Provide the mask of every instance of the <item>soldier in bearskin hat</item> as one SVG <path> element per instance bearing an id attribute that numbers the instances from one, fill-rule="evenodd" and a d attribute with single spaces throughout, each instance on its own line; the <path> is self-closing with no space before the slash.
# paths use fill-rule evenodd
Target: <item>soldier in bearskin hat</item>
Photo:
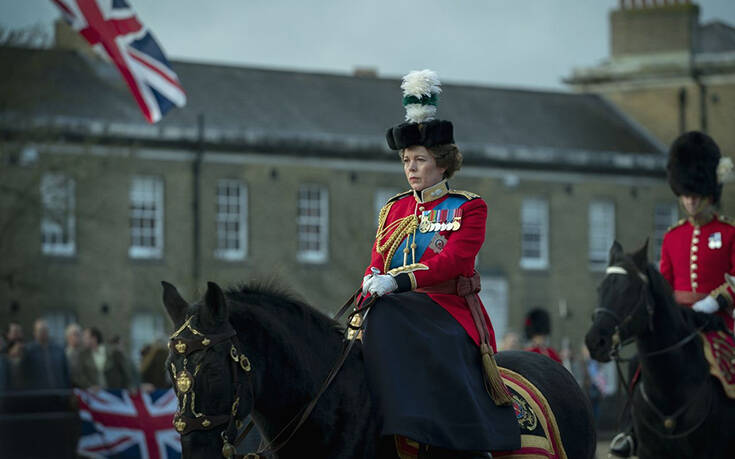
<path id="1" fill-rule="evenodd" d="M 534 308 L 526 315 L 525 324 L 525 333 L 528 344 L 524 350 L 541 354 L 551 358 L 559 363 L 563 363 L 557 351 L 548 344 L 548 338 L 551 332 L 551 323 L 549 315 L 545 309 L 539 308 Z"/>
<path id="2" fill-rule="evenodd" d="M 520 435 L 513 408 L 494 361 L 495 341 L 489 318 L 476 293 L 479 289 L 479 277 L 474 270 L 474 260 L 484 241 L 487 206 L 477 194 L 452 189 L 447 181 L 461 166 L 462 156 L 454 142 L 452 122 L 434 118 L 440 90 L 439 81 L 434 71 L 424 70 L 409 73 L 402 79 L 403 101 L 407 113 L 405 122 L 389 129 L 386 135 L 388 146 L 398 152 L 410 189 L 391 198 L 380 211 L 377 234 L 363 282 L 363 293 L 380 296 L 369 311 L 364 334 L 364 352 L 369 384 L 376 400 L 384 436 L 393 436 L 400 452 L 402 444 L 419 445 L 419 457 L 464 458 L 488 457 L 487 451 L 520 448 Z"/>
<path id="3" fill-rule="evenodd" d="M 660 271 L 673 288 L 675 300 L 681 305 L 705 313 L 715 313 L 722 318 L 728 330 L 733 333 L 733 305 L 735 297 L 735 285 L 728 283 L 727 276 L 735 274 L 735 220 L 717 213 L 724 184 L 733 180 L 732 160 L 721 155 L 719 147 L 711 137 L 699 131 L 690 131 L 679 136 L 670 147 L 667 168 L 668 182 L 686 216 L 666 231 L 661 249 Z M 631 430 L 617 434 L 612 441 L 610 453 L 618 457 L 629 457 L 634 454 L 636 445 L 634 432 Z"/>
<path id="4" fill-rule="evenodd" d="M 718 314 L 725 322 L 729 331 L 733 332 L 733 303 L 735 292 L 725 279 L 724 274 L 735 275 L 735 221 L 716 212 L 722 195 L 723 183 L 730 180 L 732 175 L 732 163 L 729 158 L 723 158 L 717 145 L 712 138 L 701 132 L 695 131 L 683 134 L 671 146 L 667 170 L 669 183 L 686 215 L 685 219 L 681 220 L 667 231 L 663 241 L 660 268 L 661 272 L 673 288 L 676 302 L 702 312 Z"/>

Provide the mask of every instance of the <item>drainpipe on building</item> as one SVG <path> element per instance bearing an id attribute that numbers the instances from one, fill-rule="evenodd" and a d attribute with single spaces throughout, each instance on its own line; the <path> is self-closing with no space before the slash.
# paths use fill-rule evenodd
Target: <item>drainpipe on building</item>
<path id="1" fill-rule="evenodd" d="M 201 167 L 204 150 L 204 137 L 205 119 L 203 113 L 199 113 L 197 118 L 198 130 L 198 135 L 197 148 L 192 166 L 193 186 L 193 199 L 192 203 L 193 223 L 193 267 L 192 272 L 194 289 L 198 285 L 200 278 L 201 248 L 200 245 L 200 205 Z"/>
<path id="2" fill-rule="evenodd" d="M 679 134 L 683 134 L 686 130 L 686 113 L 687 95 L 686 88 L 682 87 L 679 91 L 678 96 L 679 125 Z"/>
<path id="3" fill-rule="evenodd" d="M 707 103 L 707 89 L 706 85 L 702 82 L 698 75 L 695 75 L 695 79 L 697 86 L 699 90 L 700 106 L 700 127 L 702 132 L 707 133 L 708 131 Z"/>

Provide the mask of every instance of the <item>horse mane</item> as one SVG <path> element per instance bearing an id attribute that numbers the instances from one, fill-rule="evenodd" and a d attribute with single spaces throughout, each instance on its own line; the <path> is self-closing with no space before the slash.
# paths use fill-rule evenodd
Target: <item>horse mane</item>
<path id="1" fill-rule="evenodd" d="M 234 307 L 230 309 L 230 316 L 236 318 L 244 312 L 246 304 L 249 310 L 255 311 L 257 314 L 272 318 L 277 322 L 281 322 L 285 316 L 295 317 L 299 322 L 305 322 L 326 333 L 336 333 L 343 335 L 345 327 L 299 298 L 299 296 L 275 280 L 265 280 L 261 279 L 245 283 L 240 283 L 225 290 L 225 295 Z"/>
<path id="2" fill-rule="evenodd" d="M 693 330 L 699 328 L 704 332 L 715 331 L 719 330 L 728 331 L 722 318 L 714 314 L 709 314 L 695 311 L 691 308 L 682 306 L 675 301 L 672 288 L 660 272 L 654 265 L 649 263 L 647 266 L 647 276 L 650 280 L 654 299 L 658 304 L 665 304 L 670 308 L 676 308 L 689 329 Z"/>

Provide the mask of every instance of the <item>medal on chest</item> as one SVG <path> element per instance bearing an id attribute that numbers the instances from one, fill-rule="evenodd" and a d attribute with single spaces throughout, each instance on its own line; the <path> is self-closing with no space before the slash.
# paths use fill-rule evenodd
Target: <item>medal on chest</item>
<path id="1" fill-rule="evenodd" d="M 711 249 L 718 249 L 722 247 L 722 240 L 720 231 L 715 233 L 711 234 L 708 239 L 708 247 Z"/>
<path id="2" fill-rule="evenodd" d="M 442 231 L 456 231 L 460 229 L 462 216 L 462 208 L 456 209 L 438 209 L 426 211 L 423 211 L 421 215 L 421 221 L 419 225 L 419 231 L 422 233 Z"/>

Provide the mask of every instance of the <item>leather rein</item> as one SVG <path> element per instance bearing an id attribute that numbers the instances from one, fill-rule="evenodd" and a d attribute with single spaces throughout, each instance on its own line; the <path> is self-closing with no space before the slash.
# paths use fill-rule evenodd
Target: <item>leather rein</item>
<path id="1" fill-rule="evenodd" d="M 612 340 L 613 344 L 609 355 L 615 362 L 618 375 L 621 382 L 625 381 L 622 371 L 621 362 L 630 359 L 623 359 L 620 355 L 620 348 L 634 340 L 633 336 L 621 338 L 621 331 L 624 326 L 631 322 L 640 307 L 644 306 L 647 313 L 649 330 L 653 332 L 653 316 L 654 312 L 648 289 L 650 282 L 648 276 L 641 271 L 633 270 L 642 281 L 641 294 L 638 301 L 630 313 L 621 319 L 617 313 L 609 308 L 601 307 L 594 308 L 593 319 L 599 314 L 606 314 L 612 316 L 615 320 L 615 327 Z M 645 390 L 645 386 L 642 380 L 641 385 L 641 394 L 644 401 L 658 418 L 666 432 L 660 432 L 647 421 L 642 421 L 656 434 L 664 438 L 671 439 L 683 437 L 688 435 L 701 426 L 706 419 L 710 408 L 704 411 L 704 417 L 687 430 L 676 434 L 671 433 L 677 426 L 677 418 L 686 412 L 698 397 L 693 397 L 671 415 L 665 415 L 653 404 Z M 650 357 L 662 355 L 678 349 L 693 340 L 704 328 L 706 323 L 675 343 L 662 349 L 643 354 L 639 353 L 640 356 Z M 605 275 L 615 274 L 628 275 L 628 271 L 620 266 L 610 266 L 605 270 Z M 632 388 L 627 384 L 623 384 L 626 390 L 627 403 L 632 405 Z M 697 395 L 709 386 L 709 377 L 697 389 Z M 708 406 L 712 404 L 712 391 L 708 391 Z"/>
<path id="2" fill-rule="evenodd" d="M 183 367 L 179 372 L 171 363 L 179 403 L 179 407 L 174 418 L 174 426 L 181 436 L 195 430 L 209 430 L 227 423 L 226 429 L 220 434 L 223 441 L 222 454 L 227 459 L 235 458 L 254 459 L 273 457 L 290 440 L 310 415 L 320 398 L 327 389 L 342 367 L 350 353 L 359 334 L 364 326 L 364 317 L 377 298 L 373 295 L 363 302 L 360 286 L 331 319 L 339 320 L 349 308 L 353 308 L 347 319 L 347 335 L 344 348 L 317 392 L 310 402 L 293 417 L 270 442 L 262 442 L 257 452 L 241 455 L 236 453 L 236 448 L 253 428 L 255 423 L 252 419 L 241 433 L 235 438 L 238 429 L 242 427 L 240 419 L 244 416 L 239 400 L 239 394 L 242 386 L 239 369 L 243 370 L 250 380 L 252 368 L 249 360 L 241 351 L 235 330 L 229 324 L 227 331 L 214 335 L 205 335 L 191 326 L 192 315 L 186 321 L 170 338 L 169 346 L 172 353 L 185 355 Z M 187 367 L 189 355 L 195 352 L 209 350 L 219 343 L 227 340 L 231 342 L 230 356 L 235 390 L 234 400 L 229 414 L 210 416 L 195 411 L 194 377 L 198 372 L 199 366 L 191 373 Z M 196 337 L 187 339 L 179 336 L 187 328 Z M 191 416 L 185 414 L 188 395 L 191 394 Z M 250 381 L 251 402 L 254 395 L 252 381 Z M 282 439 L 278 439 L 288 431 L 290 432 Z"/>

